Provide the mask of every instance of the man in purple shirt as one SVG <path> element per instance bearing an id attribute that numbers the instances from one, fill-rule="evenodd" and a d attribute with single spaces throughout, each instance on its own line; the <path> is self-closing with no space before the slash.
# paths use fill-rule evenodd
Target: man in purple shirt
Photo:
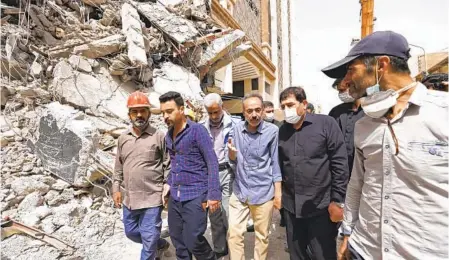
<path id="1" fill-rule="evenodd" d="M 210 136 L 204 126 L 186 119 L 184 112 L 184 101 L 179 93 L 171 91 L 159 97 L 164 120 L 169 127 L 165 140 L 172 164 L 171 170 L 167 178 L 167 182 L 170 187 L 170 197 L 168 203 L 168 217 L 169 233 L 176 250 L 177 259 L 192 259 L 192 254 L 198 259 L 216 259 L 214 252 L 204 236 L 207 225 L 207 219 L 208 209 L 212 213 L 219 209 L 222 196 L 220 187 L 218 162 Z"/>

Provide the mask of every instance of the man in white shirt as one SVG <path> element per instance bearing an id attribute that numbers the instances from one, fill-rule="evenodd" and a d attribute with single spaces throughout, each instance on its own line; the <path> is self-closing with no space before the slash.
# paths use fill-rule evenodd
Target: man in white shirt
<path id="1" fill-rule="evenodd" d="M 357 99 L 367 94 L 361 101 L 361 105 L 366 115 L 356 123 L 354 141 L 356 150 L 351 178 L 347 189 L 342 227 L 345 238 L 339 251 L 339 259 L 346 257 L 350 259 L 423 259 L 442 260 L 448 258 L 448 132 L 449 126 L 447 100 L 449 95 L 445 92 L 428 90 L 423 84 L 412 81 L 407 63 L 410 51 L 407 41 L 402 35 L 389 31 L 380 31 L 367 36 L 352 48 L 347 57 L 323 70 L 326 75 L 333 78 L 344 77 L 351 85 L 350 90 L 351 96 Z"/>

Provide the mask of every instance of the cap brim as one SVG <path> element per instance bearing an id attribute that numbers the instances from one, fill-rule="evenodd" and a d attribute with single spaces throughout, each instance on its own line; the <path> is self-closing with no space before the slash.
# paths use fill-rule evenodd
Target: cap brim
<path id="1" fill-rule="evenodd" d="M 354 56 L 348 56 L 337 62 L 323 69 L 322 68 L 322 72 L 331 78 L 342 78 L 346 75 L 347 67 L 348 64 L 362 55 L 358 55 Z"/>

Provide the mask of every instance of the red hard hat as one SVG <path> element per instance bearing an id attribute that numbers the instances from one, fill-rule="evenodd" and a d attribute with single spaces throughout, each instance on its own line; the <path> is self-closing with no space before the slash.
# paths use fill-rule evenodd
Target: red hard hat
<path id="1" fill-rule="evenodd" d="M 148 97 L 143 93 L 139 91 L 135 91 L 137 92 L 133 92 L 128 98 L 127 103 L 127 107 L 129 108 L 142 107 L 146 107 L 150 108 L 151 106 Z"/>

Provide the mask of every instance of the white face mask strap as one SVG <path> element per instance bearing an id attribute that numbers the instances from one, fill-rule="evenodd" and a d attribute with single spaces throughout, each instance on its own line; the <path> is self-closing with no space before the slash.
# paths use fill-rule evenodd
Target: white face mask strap
<path id="1" fill-rule="evenodd" d="M 399 94 L 408 90 L 416 86 L 416 84 L 418 83 L 414 82 L 410 84 L 397 91 L 396 93 Z"/>
<path id="2" fill-rule="evenodd" d="M 383 73 L 379 78 L 378 75 L 379 75 L 378 72 L 378 67 L 379 65 L 377 57 L 376 60 L 376 69 L 375 73 L 376 79 L 376 84 L 379 85 L 379 81 L 380 81 L 383 75 Z"/>

